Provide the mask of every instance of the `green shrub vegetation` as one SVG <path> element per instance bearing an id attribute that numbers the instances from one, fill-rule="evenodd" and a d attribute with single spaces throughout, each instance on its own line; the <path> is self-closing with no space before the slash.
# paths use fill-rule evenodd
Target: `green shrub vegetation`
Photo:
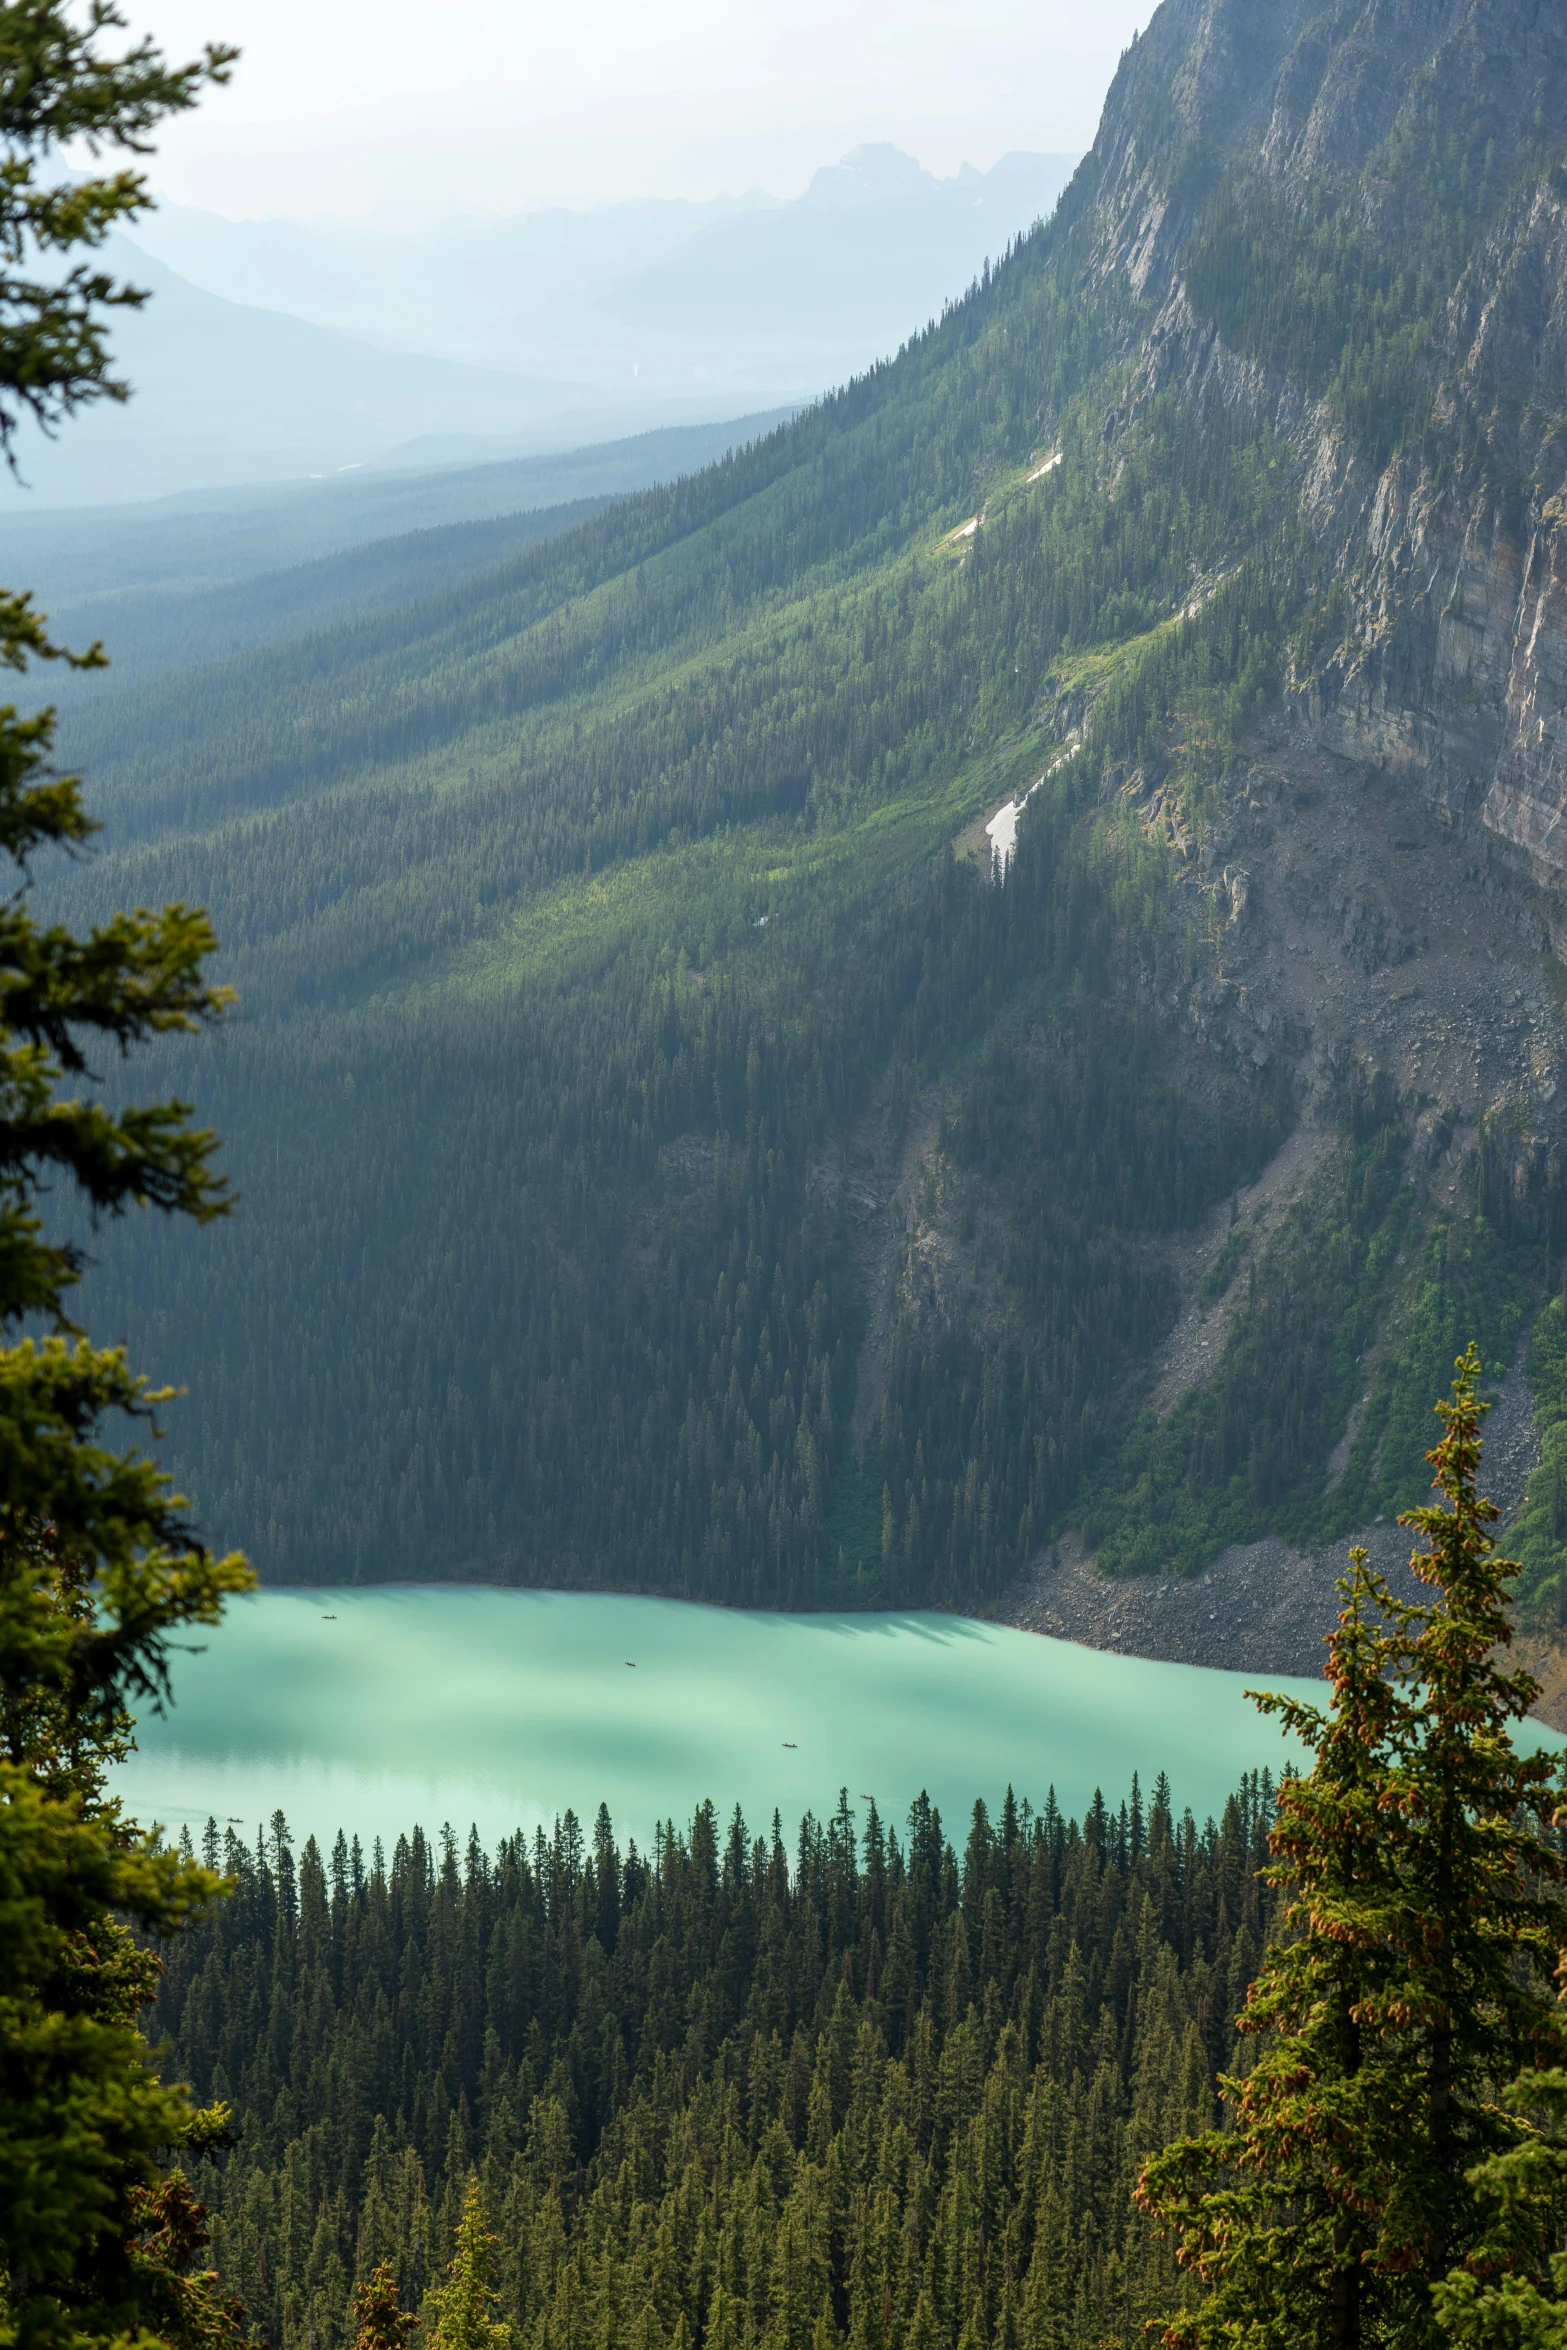
<path id="1" fill-rule="evenodd" d="M 1366 1086 L 1352 1071 L 1344 1089 L 1337 1147 L 1324 1179 L 1234 1279 L 1244 1285 L 1215 1371 L 1162 1421 L 1140 1414 L 1085 1491 L 1081 1522 L 1105 1569 L 1118 1573 L 1200 1570 L 1225 1546 L 1272 1530 L 1297 1543 L 1318 1544 L 1417 1504 L 1425 1488 L 1429 1397 L 1460 1346 L 1475 1338 L 1493 1378 L 1510 1367 L 1538 1285 L 1541 1251 L 1536 1243 L 1505 1238 L 1484 1213 L 1429 1215 L 1409 1182 L 1404 1119 L 1385 1082 Z"/>

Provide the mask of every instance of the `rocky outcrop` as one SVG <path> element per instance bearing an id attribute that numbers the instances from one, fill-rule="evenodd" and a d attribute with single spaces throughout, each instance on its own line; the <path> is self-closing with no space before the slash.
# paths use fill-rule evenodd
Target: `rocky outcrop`
<path id="1" fill-rule="evenodd" d="M 1483 821 L 1501 838 L 1523 851 L 1534 875 L 1555 888 L 1567 884 L 1567 556 L 1560 499 L 1552 498 L 1532 535 L 1524 562 L 1504 708 L 1505 738 L 1483 809 Z"/>
<path id="2" fill-rule="evenodd" d="M 1172 0 L 1125 57 L 1081 191 L 1096 277 L 1118 279 L 1132 304 L 1133 391 L 1107 429 L 1130 431 L 1146 401 L 1162 390 L 1264 413 L 1294 456 L 1300 502 L 1321 543 L 1323 576 L 1343 585 L 1348 618 L 1340 644 L 1309 674 L 1294 678 L 1291 708 L 1307 738 L 1340 757 L 1411 780 L 1441 820 L 1521 867 L 1544 893 L 1543 921 L 1567 943 L 1567 162 L 1550 159 L 1551 127 L 1567 123 L 1567 9 L 1529 0 Z M 1300 378 L 1232 348 L 1190 295 L 1185 246 L 1224 172 L 1240 172 L 1295 214 L 1333 202 L 1379 240 L 1409 227 L 1410 175 L 1388 161 L 1398 142 L 1437 141 L 1456 125 L 1478 141 L 1503 195 L 1456 280 L 1429 364 L 1434 399 L 1429 427 L 1388 459 L 1357 443 L 1333 404 Z"/>

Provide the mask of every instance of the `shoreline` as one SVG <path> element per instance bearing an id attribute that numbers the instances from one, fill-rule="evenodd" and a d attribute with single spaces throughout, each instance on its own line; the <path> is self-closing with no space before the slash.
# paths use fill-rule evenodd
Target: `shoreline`
<path id="1" fill-rule="evenodd" d="M 1226 1549 L 1204 1573 L 1190 1578 L 1100 1577 L 1080 1539 L 1065 1536 L 993 1612 L 995 1621 L 1116 1653 L 1256 1674 L 1314 1678 L 1323 1671 L 1324 1643 L 1340 1612 L 1336 1584 L 1352 1547 L 1360 1545 L 1399 1598 L 1423 1599 L 1426 1590 L 1409 1571 L 1412 1534 L 1390 1519 L 1360 1529 L 1318 1550 L 1300 1550 L 1276 1536 Z M 1499 1383 L 1485 1426 L 1484 1486 L 1503 1512 L 1499 1540 L 1522 1504 L 1539 1449 L 1521 1348 L 1519 1358 Z M 1544 1684 L 1534 1716 L 1557 1731 L 1567 1731 L 1567 1653 L 1537 1635 L 1522 1634 L 1513 1652 Z"/>
<path id="2" fill-rule="evenodd" d="M 466 1590 L 651 1599 L 681 1606 L 766 1616 L 938 1615 L 1001 1626 L 1125 1657 L 1256 1675 L 1314 1679 L 1322 1675 L 1325 1642 L 1339 1615 L 1336 1583 L 1357 1543 L 1400 1598 L 1420 1599 L 1425 1591 L 1409 1571 L 1411 1534 L 1392 1521 L 1379 1521 L 1318 1550 L 1300 1550 L 1276 1536 L 1228 1548 L 1196 1577 L 1101 1577 L 1080 1539 L 1067 1534 L 1002 1599 L 989 1607 L 759 1609 L 632 1586 L 510 1581 L 477 1577 L 379 1579 L 376 1583 L 262 1583 L 268 1591 Z M 1538 1451 L 1529 1386 L 1521 1353 L 1497 1387 L 1485 1430 L 1485 1484 L 1508 1523 L 1520 1507 Z M 1520 1634 L 1513 1653 L 1544 1685 L 1533 1719 L 1567 1733 L 1567 1649 L 1537 1635 Z"/>

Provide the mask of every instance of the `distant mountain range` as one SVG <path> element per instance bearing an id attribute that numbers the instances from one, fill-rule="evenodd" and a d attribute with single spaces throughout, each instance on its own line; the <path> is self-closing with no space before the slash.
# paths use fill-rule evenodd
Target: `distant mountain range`
<path id="1" fill-rule="evenodd" d="M 473 464 L 801 401 L 892 353 L 1057 200 L 1073 158 L 1023 154 L 940 181 L 894 147 L 859 148 L 786 204 L 757 191 L 708 203 L 646 202 L 443 225 L 422 239 L 351 223 L 235 222 L 170 206 L 109 247 L 110 264 L 155 297 L 116 329 L 117 355 L 138 396 L 130 408 L 92 412 L 59 445 L 34 441 L 23 452 L 32 504 L 100 504 L 227 484 L 323 475 L 358 466 Z M 0 511 L 14 511 L 22 492 L 2 489 Z"/>
<path id="2" fill-rule="evenodd" d="M 585 438 L 586 387 L 528 379 L 417 353 L 396 353 L 286 314 L 236 303 L 194 286 L 119 236 L 106 246 L 106 261 L 119 276 L 151 290 L 153 301 L 115 324 L 115 364 L 137 393 L 128 408 L 103 404 L 78 419 L 58 443 L 21 436 L 22 487 L 0 488 L 0 508 L 139 500 L 230 483 L 326 476 L 373 460 L 400 441 L 455 425 L 466 433 L 549 447 Z M 603 430 L 615 431 L 618 419 L 606 415 Z"/>

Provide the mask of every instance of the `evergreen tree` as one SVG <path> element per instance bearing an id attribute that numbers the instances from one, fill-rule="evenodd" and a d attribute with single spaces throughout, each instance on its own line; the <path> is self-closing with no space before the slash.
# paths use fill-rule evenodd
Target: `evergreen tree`
<path id="1" fill-rule="evenodd" d="M 408 2336 L 418 2319 L 401 2308 L 394 2267 L 384 2260 L 355 2292 L 349 2317 L 353 2330 L 353 2350 L 403 2350 Z"/>
<path id="2" fill-rule="evenodd" d="M 249 1581 L 242 1560 L 214 1558 L 191 1534 L 180 1502 L 150 1459 L 109 1449 L 101 1423 L 122 1414 L 148 1423 L 157 1400 L 117 1351 L 93 1348 L 65 1311 L 84 1259 L 73 1241 L 45 1235 L 39 1197 L 65 1177 L 96 1219 L 142 1204 L 205 1222 L 227 1206 L 209 1135 L 178 1100 L 113 1108 L 81 1091 L 97 1076 L 89 1058 L 211 1020 L 224 1000 L 202 974 L 213 941 L 204 917 L 183 906 L 115 916 L 83 937 L 35 921 L 26 898 L 33 860 L 44 850 L 78 851 L 93 832 L 76 780 L 51 771 L 52 717 L 0 706 L 0 845 L 18 885 L 0 907 L 0 1361 L 0 2260 L 6 2340 L 81 2345 L 147 2329 L 174 2343 L 221 2342 L 235 2316 L 187 2266 L 205 2241 L 200 2208 L 178 2176 L 158 2183 L 159 2150 L 212 2143 L 223 2123 L 158 2078 L 134 2024 L 159 1972 L 144 1938 L 175 1933 L 220 1881 L 140 1834 L 105 1794 L 105 1771 L 129 1739 L 130 1702 L 164 1695 L 169 1633 L 216 1619 L 224 1596 Z M 82 263 L 46 284 L 50 257 L 92 247 L 149 200 L 138 172 L 63 177 L 62 149 L 143 151 L 150 128 L 226 73 L 231 51 L 174 70 L 147 41 L 113 55 L 102 44 L 123 22 L 104 0 L 72 13 L 52 0 L 16 0 L 0 9 L 0 447 L 13 464 L 24 418 L 47 430 L 86 402 L 126 394 L 109 372 L 102 311 L 142 297 Z M 36 659 L 96 664 L 52 645 L 26 593 L 0 590 L 0 663 L 17 672 Z"/>
<path id="3" fill-rule="evenodd" d="M 240 2350 L 246 2339 L 244 2313 L 237 2300 L 219 2291 L 216 2272 L 208 2268 L 192 2274 L 192 2263 L 209 2247 L 208 2215 L 182 2172 L 176 2170 L 153 2187 L 132 2189 L 129 2206 L 137 2233 L 131 2252 L 143 2324 L 174 2350 Z"/>
<path id="4" fill-rule="evenodd" d="M 236 1877 L 235 1895 L 168 1952 L 157 2020 L 201 2094 L 232 2096 L 242 2124 L 234 2150 L 195 2173 L 212 2211 L 217 2268 L 275 2350 L 352 2350 L 349 2280 L 387 2262 L 430 2332 L 474 2171 L 497 2235 L 494 2313 L 522 2344 L 734 2350 L 838 2336 L 854 2350 L 897 2350 L 918 2322 L 934 2343 L 1079 2350 L 1132 2343 L 1180 2284 L 1174 2258 L 1135 2215 L 1131 2188 L 1150 2152 L 1213 2119 L 1215 2071 L 1268 1926 L 1262 1871 L 1275 1791 L 1264 1774 L 1245 1780 L 1216 1823 L 1174 1814 L 1163 1780 L 1136 1837 L 1101 1799 L 1082 1823 L 1008 1798 L 995 1817 L 977 1805 L 960 1852 L 922 1799 L 901 1834 L 873 1812 L 801 1822 L 793 1869 L 781 1828 L 753 1840 L 739 1817 L 721 1840 L 710 1805 L 645 1853 L 616 1843 L 606 1814 L 588 1839 L 569 1815 L 553 1839 L 516 1834 L 491 1853 L 410 1834 L 363 1865 L 328 1866 L 308 1840 L 294 1869 L 285 1822 L 253 1848 L 210 1823 L 202 1848 Z"/>
<path id="5" fill-rule="evenodd" d="M 0 452 L 15 470 L 17 430 L 25 418 L 47 433 L 63 419 L 99 399 L 126 400 L 130 387 L 111 374 L 105 310 L 141 306 L 147 294 L 79 261 L 52 282 L 47 258 L 100 247 L 109 233 L 148 208 L 151 200 L 140 172 L 62 174 L 51 168 L 68 149 L 146 154 L 150 133 L 164 117 L 191 108 L 205 83 L 225 81 L 238 51 L 209 43 L 200 61 L 173 69 L 148 39 L 114 57 L 100 47 L 101 38 L 126 26 L 112 0 L 91 0 L 78 12 L 54 0 L 6 0 L 0 11 L 0 252 Z M 10 664 L 26 634 L 13 601 L 0 620 L 0 643 Z M 47 722 L 33 722 L 46 739 Z"/>
<path id="6" fill-rule="evenodd" d="M 1525 2121 L 1497 2107 L 1494 2088 L 1557 2035 L 1545 1983 L 1563 1951 L 1562 1909 L 1548 1896 L 1564 1865 L 1543 1834 L 1554 1764 L 1514 1752 L 1508 1729 L 1538 1694 L 1537 1684 L 1498 1661 L 1511 1636 L 1505 1593 L 1515 1563 L 1498 1557 L 1489 1529 L 1499 1512 L 1477 1492 L 1480 1444 L 1479 1360 L 1473 1348 L 1459 1362 L 1442 1441 L 1429 1456 L 1443 1500 L 1403 1518 L 1426 1538 L 1411 1565 L 1437 1595 L 1428 1605 L 1399 1603 L 1356 1551 L 1330 1653 L 1328 1707 L 1270 1696 L 1260 1701 L 1314 1752 L 1312 1773 L 1282 1787 L 1269 1877 L 1290 1892 L 1286 1942 L 1269 1950 L 1238 2025 L 1264 2042 L 1251 2072 L 1223 2084 L 1234 2126 L 1177 2142 L 1145 2165 L 1138 2197 L 1211 2293 L 1166 2327 L 1171 2346 L 1413 2343 L 1436 2338 L 1433 2291 L 1452 2269 L 1481 2254 L 1488 2230 L 1482 2167 L 1525 2141 Z"/>
<path id="7" fill-rule="evenodd" d="M 510 2350 L 511 2328 L 494 2318 L 496 2238 L 487 2224 L 476 2175 L 470 2177 L 457 2229 L 455 2247 L 445 2283 L 431 2294 L 435 2320 L 431 2338 L 432 2350 Z"/>
<path id="8" fill-rule="evenodd" d="M 1433 2298 L 1438 2322 L 1448 2339 L 1468 2350 L 1562 2350 L 1567 2343 L 1567 2252 L 1561 2248 L 1567 2228 L 1567 2068 L 1528 2069 L 1513 2086 L 1508 2100 L 1535 2126 L 1517 2144 L 1477 2165 L 1471 2181 L 1483 2216 L 1479 2239 L 1464 2264 L 1436 2286 Z"/>

